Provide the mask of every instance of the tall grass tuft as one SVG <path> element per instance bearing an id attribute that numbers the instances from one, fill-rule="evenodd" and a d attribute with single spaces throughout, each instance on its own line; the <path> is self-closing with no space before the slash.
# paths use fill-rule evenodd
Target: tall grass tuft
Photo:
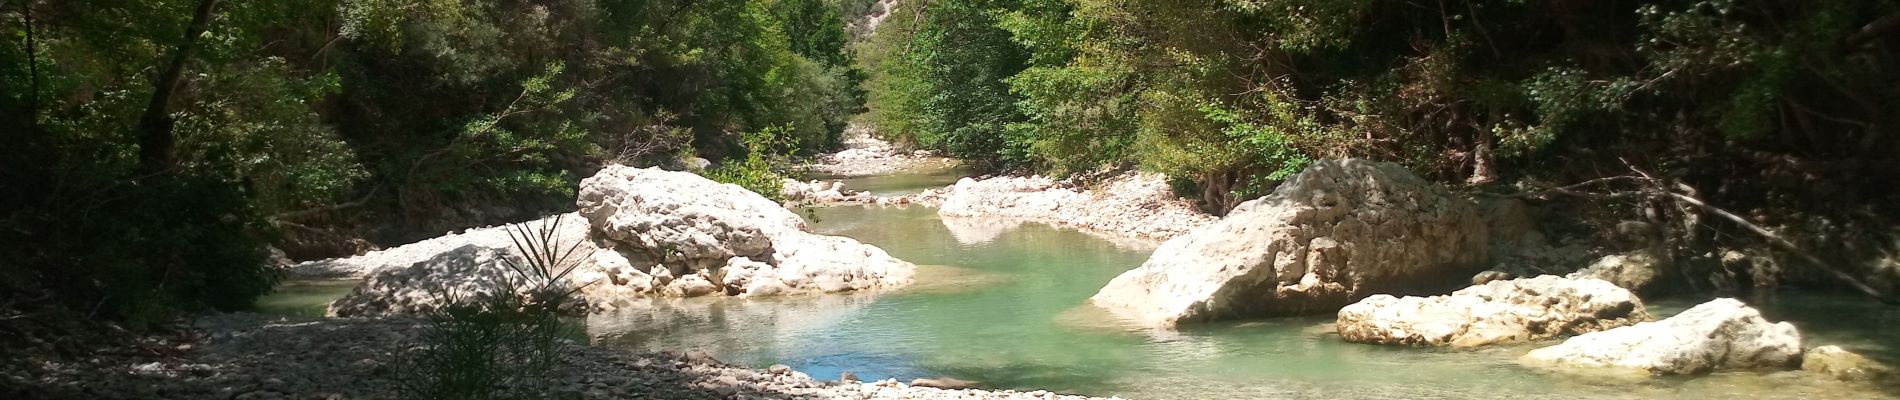
<path id="1" fill-rule="evenodd" d="M 424 347 L 408 360 L 409 367 L 404 369 L 404 398 L 427 399 L 542 399 L 552 397 L 550 384 L 566 369 L 561 356 L 564 338 L 578 336 L 574 328 L 562 322 L 562 315 L 585 309 L 574 296 L 583 286 L 570 284 L 567 278 L 580 264 L 577 257 L 581 242 L 562 244 L 557 231 L 564 217 L 533 223 L 514 224 L 507 228 L 520 259 L 502 258 L 511 273 L 516 290 L 451 299 L 448 305 L 428 314 L 428 324 L 421 338 Z"/>

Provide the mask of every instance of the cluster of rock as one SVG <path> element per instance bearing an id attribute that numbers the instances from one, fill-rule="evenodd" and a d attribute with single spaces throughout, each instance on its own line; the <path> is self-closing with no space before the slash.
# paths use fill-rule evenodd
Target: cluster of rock
<path id="1" fill-rule="evenodd" d="M 1803 352 L 1800 335 L 1790 323 L 1770 323 L 1755 310 L 1736 300 L 1723 298 L 1701 304 L 1668 319 L 1579 335 L 1554 346 L 1534 350 L 1522 358 L 1525 363 L 1538 366 L 1601 367 L 1623 368 L 1659 374 L 1689 374 L 1706 372 L 1718 369 L 1785 368 L 1800 365 Z"/>
<path id="2" fill-rule="evenodd" d="M 893 257 L 878 248 L 847 238 L 808 233 L 803 219 L 772 201 L 734 185 L 716 183 L 691 173 L 611 165 L 581 183 L 577 217 L 561 219 L 552 243 L 561 254 L 574 247 L 574 270 L 569 284 L 580 285 L 580 298 L 594 310 L 618 309 L 651 297 L 688 297 L 716 294 L 739 296 L 841 292 L 908 285 L 916 266 Z M 366 282 L 331 306 L 331 313 L 342 317 L 425 312 L 469 296 L 503 293 L 528 287 L 506 262 L 523 265 L 505 230 L 492 229 L 461 236 L 462 246 L 440 250 L 451 240 L 437 240 L 397 248 L 350 263 L 368 274 Z M 428 258 L 414 261 L 414 257 L 434 251 Z"/>
<path id="3" fill-rule="evenodd" d="M 1641 301 L 1628 290 L 1598 279 L 1572 279 L 1546 275 L 1534 278 L 1495 281 L 1459 290 L 1448 295 L 1400 298 L 1382 294 L 1369 297 L 1339 310 L 1336 325 L 1341 338 L 1352 342 L 1463 347 L 1560 338 L 1648 321 L 1650 317 Z"/>
<path id="4" fill-rule="evenodd" d="M 847 189 L 842 181 L 832 180 L 816 180 L 802 181 L 787 178 L 783 182 L 780 194 L 788 202 L 787 206 L 800 205 L 836 205 L 853 204 L 876 205 L 934 204 L 940 200 L 922 194 L 899 196 L 879 196 L 863 191 Z"/>
<path id="5" fill-rule="evenodd" d="M 251 314 L 207 315 L 195 321 L 204 334 L 195 342 L 166 344 L 186 351 L 174 355 L 139 359 L 94 358 L 69 365 L 50 362 L 36 380 L 49 398 L 126 399 L 405 399 L 406 359 L 428 323 L 412 318 L 355 319 L 284 318 Z M 819 380 L 781 365 L 763 370 L 725 364 L 700 352 L 636 354 L 579 344 L 565 344 L 561 348 L 565 366 L 546 385 L 549 397 L 586 399 L 789 398 L 870 399 L 1088 399 L 1042 391 L 946 389 L 903 384 L 896 381 Z"/>
<path id="6" fill-rule="evenodd" d="M 1495 270 L 1472 274 L 1502 260 L 1531 259 L 1496 247 L 1545 246 L 1521 202 L 1457 197 L 1394 164 L 1351 159 L 1318 162 L 1279 187 L 1272 195 L 1244 203 L 1221 220 L 1165 242 L 1144 264 L 1115 278 L 1089 301 L 1140 325 L 1167 327 L 1194 321 L 1336 312 L 1335 330 L 1344 340 L 1363 343 L 1463 347 L 1569 338 L 1560 344 L 1539 349 L 1521 357 L 1524 364 L 1561 370 L 1617 368 L 1652 374 L 1695 374 L 1719 369 L 1796 367 L 1849 379 L 1887 373 L 1884 367 L 1833 346 L 1804 351 L 1799 334 L 1790 323 L 1772 323 L 1739 301 L 1719 298 L 1662 321 L 1653 321 L 1637 292 L 1653 289 L 1662 269 L 1659 258 L 1640 253 L 1605 256 L 1576 273 L 1516 279 L 1513 273 Z M 1013 178 L 989 183 L 1001 189 L 978 189 L 1029 194 L 990 196 L 1021 210 L 1059 210 L 1069 201 L 1048 193 L 1059 186 L 1045 180 Z M 989 204 L 970 204 L 956 195 L 978 184 L 964 181 L 945 200 L 945 214 L 997 214 Z M 1396 292 L 1444 293 L 1462 281 L 1472 285 L 1445 295 L 1398 297 Z"/>
<path id="7" fill-rule="evenodd" d="M 1173 238 L 1214 222 L 1216 218 L 1201 211 L 1190 201 L 1175 195 L 1163 175 L 1137 172 L 1117 175 L 1087 189 L 1074 181 L 1058 181 L 1039 176 L 1019 177 L 966 178 L 943 190 L 919 194 L 914 202 L 939 205 L 939 214 L 948 217 L 977 217 L 1023 219 L 1119 236 L 1154 239 Z"/>
<path id="8" fill-rule="evenodd" d="M 1332 312 L 1370 294 L 1427 291 L 1461 280 L 1484 267 L 1488 238 L 1485 224 L 1472 203 L 1414 175 L 1396 164 L 1351 159 L 1317 162 L 1266 197 L 1244 203 L 1218 222 L 1167 241 L 1141 266 L 1115 278 L 1091 298 L 1090 302 L 1143 325 L 1170 326 L 1180 322 Z"/>

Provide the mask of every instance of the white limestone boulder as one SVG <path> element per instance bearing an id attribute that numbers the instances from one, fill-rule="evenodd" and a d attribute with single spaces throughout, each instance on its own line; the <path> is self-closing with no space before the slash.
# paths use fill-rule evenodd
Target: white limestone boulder
<path id="1" fill-rule="evenodd" d="M 1424 297 L 1375 295 L 1340 309 L 1335 329 L 1345 341 L 1366 343 L 1466 347 L 1557 338 L 1630 325 L 1651 319 L 1641 301 L 1628 290 L 1597 279 L 1574 279 L 1546 275 L 1533 278 L 1494 281 L 1460 290 L 1448 295 Z"/>
<path id="2" fill-rule="evenodd" d="M 1772 323 L 1764 319 L 1758 311 L 1734 299 L 1722 298 L 1701 304 L 1667 319 L 1576 336 L 1557 345 L 1534 350 L 1519 360 L 1527 365 L 1561 370 L 1571 368 L 1610 368 L 1644 371 L 1654 374 L 1693 374 L 1725 369 L 1786 369 L 1802 362 L 1801 337 L 1793 325 L 1786 322 Z"/>
<path id="3" fill-rule="evenodd" d="M 1165 242 L 1142 266 L 1118 276 L 1091 298 L 1091 302 L 1140 325 L 1172 326 L 1178 323 L 1238 318 L 1329 313 L 1374 293 L 1447 292 L 1480 270 L 1487 255 L 1486 225 L 1472 203 L 1416 176 L 1396 164 L 1350 159 L 1317 162 L 1278 188 L 1272 195 L 1244 203 L 1218 222 Z"/>

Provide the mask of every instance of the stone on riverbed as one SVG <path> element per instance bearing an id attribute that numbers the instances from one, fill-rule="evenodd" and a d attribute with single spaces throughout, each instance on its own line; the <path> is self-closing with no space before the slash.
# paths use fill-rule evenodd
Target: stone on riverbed
<path id="1" fill-rule="evenodd" d="M 1332 312 L 1370 294 L 1447 290 L 1481 270 L 1487 253 L 1486 225 L 1471 203 L 1410 173 L 1396 164 L 1351 159 L 1317 162 L 1264 198 L 1246 202 L 1216 223 L 1165 242 L 1142 267 L 1121 274 L 1091 298 L 1091 302 L 1144 325 L 1169 326 L 1185 322 Z"/>
<path id="2" fill-rule="evenodd" d="M 1337 331 L 1349 342 L 1464 347 L 1555 338 L 1615 328 L 1649 320 L 1649 316 L 1640 300 L 1627 290 L 1598 279 L 1570 279 L 1547 275 L 1534 278 L 1494 281 L 1441 296 L 1396 298 L 1388 295 L 1374 295 L 1341 309 L 1338 314 Z"/>
<path id="3" fill-rule="evenodd" d="M 1841 380 L 1851 381 L 1870 380 L 1891 375 L 1891 369 L 1876 361 L 1833 345 L 1826 345 L 1807 350 L 1802 358 L 1801 366 L 1802 370 L 1834 377 Z"/>
<path id="4" fill-rule="evenodd" d="M 1534 350 L 1520 360 L 1526 364 L 1544 368 L 1561 367 L 1611 368 L 1645 371 L 1654 374 L 1695 374 L 1721 369 L 1788 368 L 1802 361 L 1801 338 L 1794 326 L 1786 322 L 1770 323 L 1756 310 L 1734 299 L 1722 298 L 1701 304 L 1668 319 L 1576 336 L 1558 345 Z"/>

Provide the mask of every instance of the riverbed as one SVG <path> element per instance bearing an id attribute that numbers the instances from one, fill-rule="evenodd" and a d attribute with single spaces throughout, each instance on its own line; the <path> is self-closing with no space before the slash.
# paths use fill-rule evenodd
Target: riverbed
<path id="1" fill-rule="evenodd" d="M 634 310 L 593 316 L 584 321 L 595 345 L 638 351 L 702 349 L 725 361 L 758 367 L 780 363 L 822 379 L 853 371 L 861 379 L 948 377 L 982 382 L 984 386 L 1147 399 L 1260 398 L 1675 398 L 1685 399 L 1893 398 L 1900 389 L 1837 381 L 1800 372 L 1725 372 L 1703 377 L 1617 381 L 1593 380 L 1540 373 L 1517 366 L 1512 359 L 1544 343 L 1461 350 L 1351 344 L 1330 333 L 1330 315 L 1192 326 L 1178 332 L 1128 328 L 1086 306 L 1085 300 L 1115 275 L 1139 265 L 1153 248 L 1029 222 L 979 219 L 943 219 L 928 207 L 845 206 L 802 210 L 818 233 L 847 236 L 881 247 L 900 258 L 922 265 L 916 286 L 888 292 L 747 299 L 717 298 L 658 300 Z M 1791 293 L 1754 301 L 1771 319 L 1795 322 L 1809 345 L 1835 344 L 1889 362 L 1900 361 L 1900 337 L 1889 330 L 1900 325 L 1900 310 L 1848 295 Z M 280 312 L 306 313 L 325 296 L 340 295 L 347 283 L 303 282 L 264 301 Z M 1658 319 L 1676 313 L 1705 299 L 1684 298 L 1649 301 Z"/>

